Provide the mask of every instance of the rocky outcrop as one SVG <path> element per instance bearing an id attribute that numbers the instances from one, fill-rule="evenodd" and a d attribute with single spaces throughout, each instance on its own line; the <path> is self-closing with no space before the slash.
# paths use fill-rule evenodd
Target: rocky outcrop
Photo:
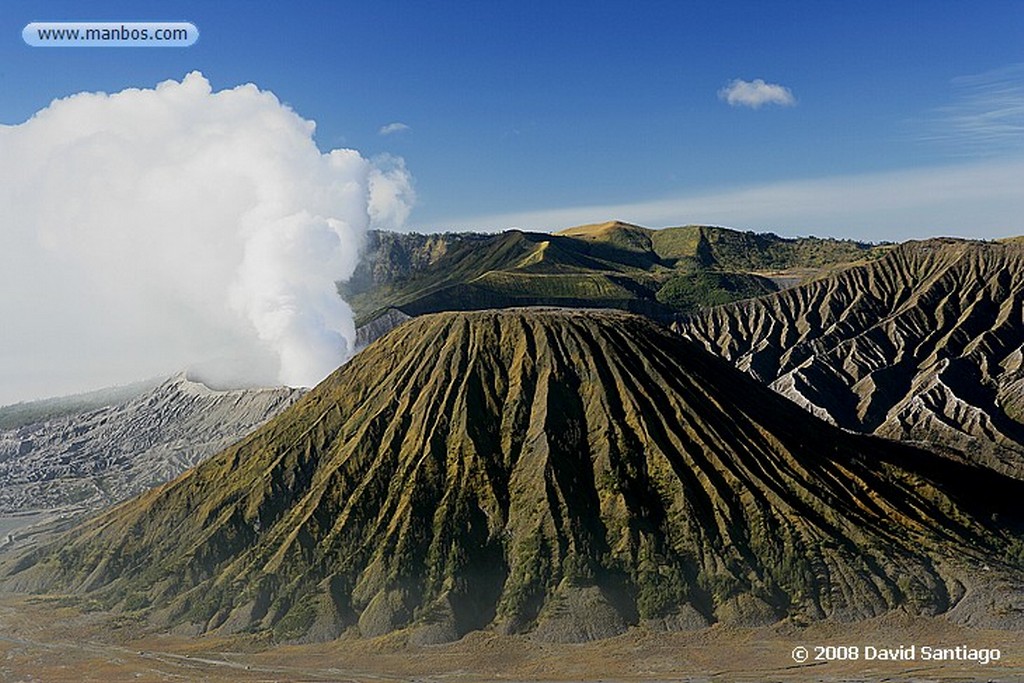
<path id="1" fill-rule="evenodd" d="M 453 250 L 489 240 L 493 236 L 475 233 L 437 233 L 433 234 L 405 233 L 377 230 L 372 230 L 367 233 L 360 260 L 353 274 L 348 281 L 339 286 L 343 296 L 350 296 L 406 279 L 430 267 L 442 259 Z"/>

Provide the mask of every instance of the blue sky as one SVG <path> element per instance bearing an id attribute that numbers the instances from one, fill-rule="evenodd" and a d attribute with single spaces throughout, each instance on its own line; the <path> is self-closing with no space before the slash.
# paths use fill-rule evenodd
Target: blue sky
<path id="1" fill-rule="evenodd" d="M 151 2 L 61 2 L 6 2 L 0 17 L 0 124 L 19 124 L 55 98 L 78 92 L 148 87 L 199 69 L 218 90 L 249 82 L 274 93 L 303 117 L 316 121 L 320 149 L 352 147 L 369 156 L 385 153 L 402 157 L 414 178 L 418 200 L 407 226 L 418 229 L 523 227 L 557 229 L 579 222 L 616 218 L 653 226 L 702 222 L 790 234 L 823 234 L 870 239 L 893 239 L 941 234 L 987 237 L 1024 233 L 1024 74 L 1024 2 L 1003 2 L 580 2 Z M 190 48 L 30 48 L 21 41 L 21 29 L 31 20 L 191 21 L 202 34 Z M 729 103 L 722 93 L 732 82 L 759 80 L 785 89 L 793 101 L 753 107 Z"/>

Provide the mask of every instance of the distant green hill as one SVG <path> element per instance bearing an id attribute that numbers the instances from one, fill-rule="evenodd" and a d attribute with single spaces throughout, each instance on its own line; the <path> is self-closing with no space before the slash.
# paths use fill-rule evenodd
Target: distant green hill
<path id="1" fill-rule="evenodd" d="M 667 316 L 773 292 L 809 279 L 828 267 L 874 258 L 886 248 L 852 241 L 812 238 L 785 239 L 773 234 L 755 234 L 714 227 L 692 226 L 655 230 L 619 222 L 574 227 L 555 234 L 512 231 L 492 235 L 451 233 L 430 235 L 372 232 L 366 255 L 352 279 L 339 290 L 353 307 L 360 325 L 368 323 L 393 307 L 411 316 L 446 310 L 467 310 L 528 305 L 615 308 L 656 316 Z"/>

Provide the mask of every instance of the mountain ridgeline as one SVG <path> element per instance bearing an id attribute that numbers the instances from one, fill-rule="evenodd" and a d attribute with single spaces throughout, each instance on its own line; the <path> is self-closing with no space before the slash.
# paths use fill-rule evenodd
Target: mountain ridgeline
<path id="1" fill-rule="evenodd" d="M 836 265 L 878 257 L 886 248 L 844 240 L 810 238 L 788 239 L 772 234 L 758 234 L 708 226 L 686 226 L 653 230 L 617 221 L 577 227 L 553 234 L 512 230 L 497 234 L 449 233 L 430 235 L 371 232 L 361 261 L 351 280 L 338 286 L 343 297 L 353 306 L 359 325 L 366 325 L 394 308 L 409 316 L 441 311 L 539 305 L 614 308 L 660 317 L 776 291 Z"/>
<path id="2" fill-rule="evenodd" d="M 899 440 L 922 442 L 935 449 L 982 463 L 1019 478 L 1024 478 L 1024 242 L 989 243 L 958 240 L 930 240 L 901 244 L 880 259 L 783 292 L 696 313 L 676 325 L 677 330 L 819 416 L 845 428 Z"/>
<path id="3" fill-rule="evenodd" d="M 373 637 L 402 629 L 412 643 L 443 642 L 483 627 L 563 642 L 612 636 L 635 624 L 654 629 L 694 629 L 713 623 L 759 625 L 785 618 L 854 620 L 901 608 L 921 615 L 941 613 L 974 625 L 1022 625 L 1021 482 L 984 468 L 957 463 L 890 441 L 844 433 L 812 416 L 691 342 L 641 317 L 614 311 L 514 310 L 430 314 L 406 322 L 376 342 L 264 427 L 179 478 L 92 519 L 58 544 L 21 558 L 0 579 L 10 589 L 79 592 L 113 609 L 144 612 L 156 624 L 200 632 L 270 631 L 278 639 L 329 640 L 347 631 Z"/>

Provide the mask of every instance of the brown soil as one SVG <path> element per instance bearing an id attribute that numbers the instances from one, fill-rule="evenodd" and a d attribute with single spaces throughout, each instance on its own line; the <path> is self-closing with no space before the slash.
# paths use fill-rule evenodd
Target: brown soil
<path id="1" fill-rule="evenodd" d="M 714 627 L 688 633 L 656 634 L 633 629 L 615 638 L 579 645 L 541 643 L 524 636 L 504 636 L 475 631 L 452 645 L 409 647 L 403 632 L 376 639 L 347 638 L 316 645 L 271 645 L 248 636 L 193 638 L 162 633 L 145 633 L 133 620 L 98 612 L 86 613 L 67 607 L 59 597 L 0 597 L 0 681 L 382 681 L 733 681 L 784 682 L 807 681 L 866 683 L 870 681 L 1024 681 L 1024 634 L 1018 632 L 971 630 L 941 620 L 892 615 L 854 625 L 824 622 L 803 628 L 788 623 L 756 629 Z M 900 645 L 966 646 L 1001 649 L 1001 661 L 985 665 L 971 662 L 941 663 L 921 661 L 905 662 L 851 661 L 796 664 L 791 651 L 801 644 L 813 652 L 816 645 L 847 645 L 893 647 Z"/>

